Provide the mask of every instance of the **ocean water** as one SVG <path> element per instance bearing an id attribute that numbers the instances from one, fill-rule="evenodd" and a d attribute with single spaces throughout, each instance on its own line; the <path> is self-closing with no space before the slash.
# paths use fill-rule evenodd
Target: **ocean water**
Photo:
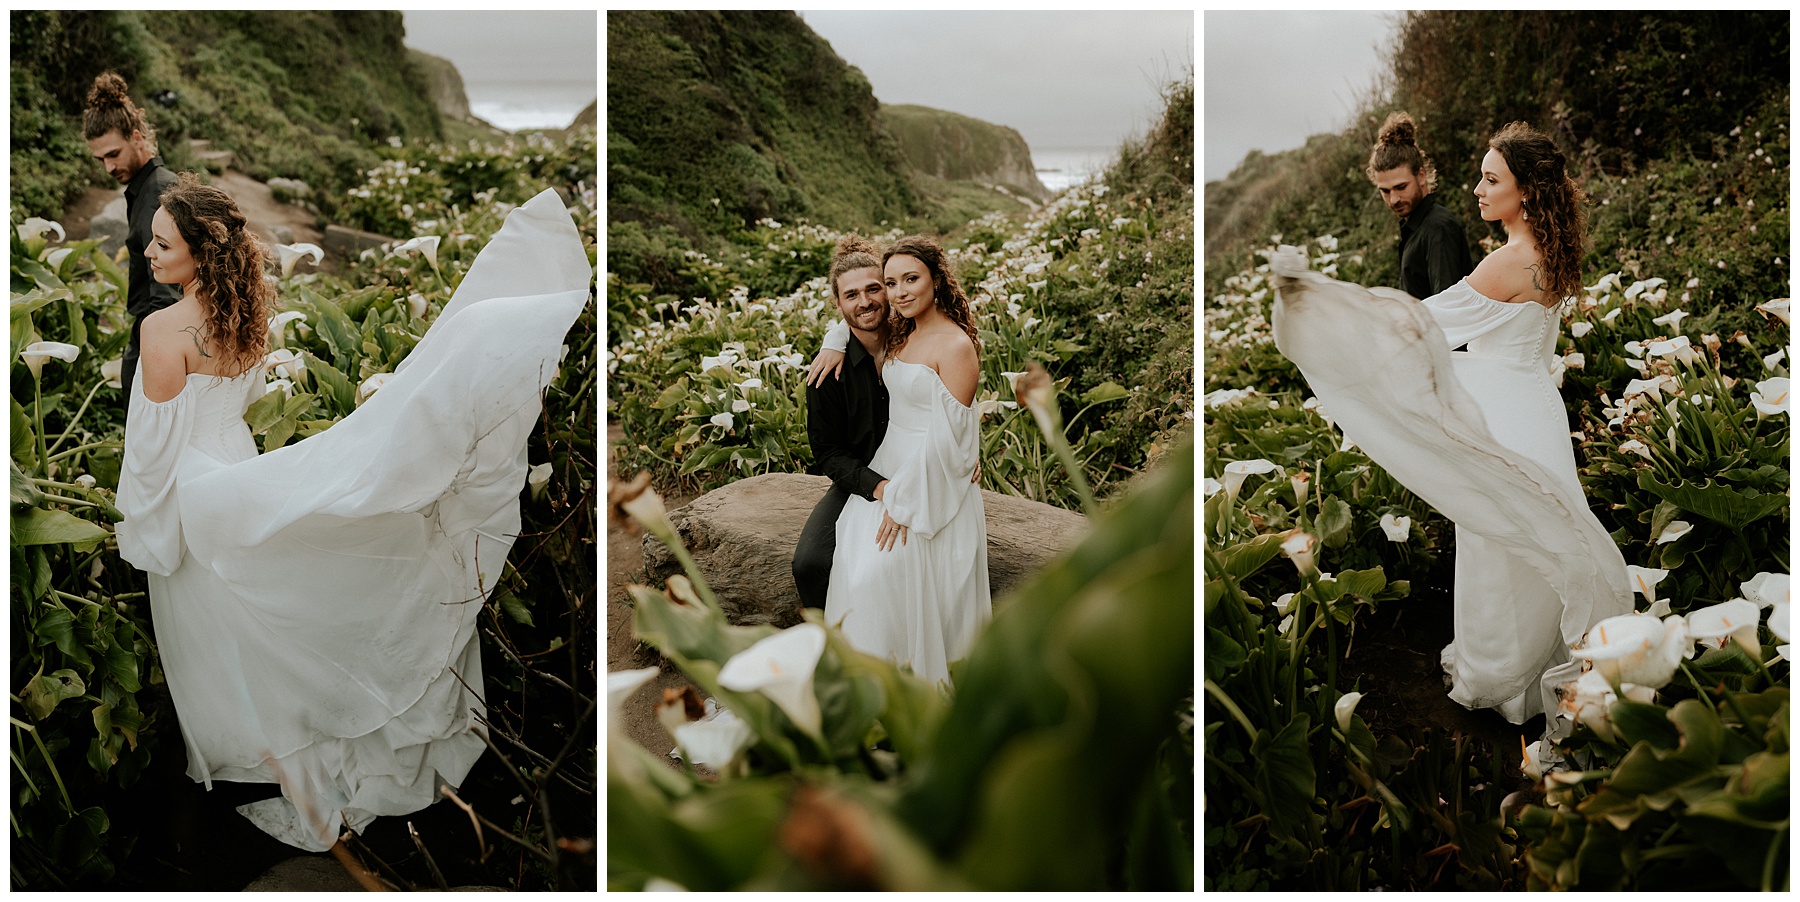
<path id="1" fill-rule="evenodd" d="M 1117 147 L 1033 147 L 1031 151 L 1038 178 L 1051 192 L 1060 192 L 1074 185 L 1084 182 L 1089 176 L 1103 171 L 1116 155 Z"/>
<path id="2" fill-rule="evenodd" d="M 578 113 L 597 98 L 597 86 L 590 82 L 536 81 L 466 83 L 465 88 L 472 114 L 500 128 L 512 131 L 527 129 L 558 129 L 568 127 Z"/>

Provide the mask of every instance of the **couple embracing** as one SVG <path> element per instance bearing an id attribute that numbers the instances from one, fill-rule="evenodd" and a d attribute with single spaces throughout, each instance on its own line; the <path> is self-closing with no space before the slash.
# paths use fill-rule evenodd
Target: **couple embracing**
<path id="1" fill-rule="evenodd" d="M 832 486 L 810 515 L 793 557 L 793 575 L 804 605 L 822 610 L 857 650 L 898 661 L 929 682 L 947 681 L 950 662 L 963 658 L 991 614 L 985 514 L 979 485 L 980 415 L 972 406 L 980 372 L 980 341 L 966 297 L 936 240 L 922 236 L 904 237 L 880 253 L 869 241 L 850 235 L 838 246 L 828 278 L 840 317 L 807 377 L 808 436 L 816 459 L 810 472 L 831 477 Z"/>

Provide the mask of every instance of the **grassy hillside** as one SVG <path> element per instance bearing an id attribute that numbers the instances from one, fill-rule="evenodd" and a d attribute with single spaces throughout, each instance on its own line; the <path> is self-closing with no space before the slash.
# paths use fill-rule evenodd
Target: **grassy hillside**
<path id="1" fill-rule="evenodd" d="M 1206 185 L 1206 249 L 1209 295 L 1276 233 L 1295 244 L 1326 233 L 1337 237 L 1342 255 L 1364 257 L 1360 279 L 1369 284 L 1395 284 L 1397 223 L 1361 173 L 1380 122 L 1391 109 L 1407 109 L 1420 123 L 1422 144 L 1439 168 L 1439 200 L 1462 218 L 1473 240 L 1500 234 L 1480 223 L 1469 189 L 1489 133 L 1518 118 L 1550 132 L 1577 165 L 1591 199 L 1589 273 L 1622 270 L 1637 277 L 1702 278 L 1697 297 L 1720 302 L 1787 295 L 1788 34 L 1786 13 L 1535 13 L 1424 12 L 1408 14 L 1401 31 L 1391 94 L 1340 134 L 1315 135 L 1304 147 L 1274 155 L 1250 154 L 1228 178 Z"/>
<path id="2" fill-rule="evenodd" d="M 919 172 L 941 179 L 969 181 L 1002 185 L 1033 200 L 1046 200 L 1050 193 L 1037 179 L 1027 143 L 1016 130 L 956 113 L 917 105 L 883 105 L 880 111 L 882 122 L 897 140 L 908 163 Z"/>
<path id="3" fill-rule="evenodd" d="M 419 72 L 408 61 L 401 15 L 396 12 L 144 12 L 128 10 L 99 12 L 37 11 L 11 13 L 12 216 L 53 215 L 86 185 L 102 183 L 103 175 L 88 159 L 78 120 L 92 78 L 107 67 L 120 71 L 149 115 L 167 160 L 181 166 L 180 145 L 188 138 L 209 138 L 217 149 L 234 150 L 238 167 L 260 178 L 283 176 L 306 180 L 329 195 L 379 160 L 372 147 L 389 139 L 428 140 L 442 137 L 442 125 Z M 176 103 L 166 107 L 147 101 L 151 93 L 175 91 Z"/>

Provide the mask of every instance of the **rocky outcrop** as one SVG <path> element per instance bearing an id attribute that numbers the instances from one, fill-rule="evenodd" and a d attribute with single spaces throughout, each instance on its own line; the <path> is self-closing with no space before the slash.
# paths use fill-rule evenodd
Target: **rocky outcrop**
<path id="1" fill-rule="evenodd" d="M 959 114 L 916 105 L 883 105 L 879 111 L 883 122 L 896 139 L 909 164 L 918 171 L 944 180 L 974 182 L 989 187 L 997 186 L 1040 202 L 1049 198 L 1051 192 L 1038 180 L 1028 144 L 1016 130 Z"/>
<path id="2" fill-rule="evenodd" d="M 427 95 L 443 117 L 467 121 L 472 116 L 464 83 L 452 61 L 408 47 L 408 59 L 421 74 L 427 90 Z"/>
<path id="3" fill-rule="evenodd" d="M 798 474 L 770 474 L 746 479 L 708 493 L 669 514 L 732 623 L 790 625 L 800 621 L 801 604 L 791 573 L 792 553 L 808 515 L 829 486 L 828 478 Z M 983 503 L 987 519 L 989 584 L 996 601 L 1055 556 L 1073 546 L 1086 533 L 1087 521 L 1082 515 L 1038 502 L 983 490 Z M 663 544 L 648 536 L 644 537 L 645 582 L 660 587 L 668 577 L 682 571 L 679 563 Z"/>
<path id="4" fill-rule="evenodd" d="M 122 192 L 115 199 L 108 203 L 101 212 L 93 217 L 89 224 L 88 238 L 100 240 L 99 248 L 108 258 L 114 258 L 124 246 L 129 234 L 126 200 Z"/>

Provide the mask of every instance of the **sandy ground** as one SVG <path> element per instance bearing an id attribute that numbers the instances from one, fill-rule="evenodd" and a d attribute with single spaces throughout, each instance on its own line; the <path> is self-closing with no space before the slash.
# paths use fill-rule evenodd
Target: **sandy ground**
<path id="1" fill-rule="evenodd" d="M 289 229 L 295 242 L 320 244 L 323 233 L 317 228 L 315 215 L 305 209 L 277 202 L 268 186 L 235 169 L 230 169 L 211 178 L 210 183 L 229 193 L 242 209 L 255 232 L 269 245 L 275 243 L 272 229 L 277 226 Z M 88 238 L 92 219 L 111 202 L 122 195 L 123 187 L 90 187 L 66 209 L 59 220 L 71 241 Z M 320 268 L 327 271 L 336 271 L 335 261 L 327 258 Z M 305 272 L 309 263 L 303 263 L 295 272 Z"/>
<path id="2" fill-rule="evenodd" d="M 629 738 L 653 752 L 672 767 L 679 768 L 679 764 L 667 756 L 675 744 L 655 717 L 654 707 L 666 689 L 679 689 L 688 684 L 688 680 L 650 648 L 639 644 L 631 630 L 632 609 L 625 586 L 643 581 L 642 538 L 609 523 L 607 538 L 607 671 L 612 672 L 661 665 L 662 673 L 625 701 L 621 721 Z M 614 471 L 612 447 L 624 441 L 622 428 L 615 424 L 608 424 L 608 481 L 621 475 Z M 686 504 L 691 498 L 665 497 L 665 505 L 671 509 Z"/>

